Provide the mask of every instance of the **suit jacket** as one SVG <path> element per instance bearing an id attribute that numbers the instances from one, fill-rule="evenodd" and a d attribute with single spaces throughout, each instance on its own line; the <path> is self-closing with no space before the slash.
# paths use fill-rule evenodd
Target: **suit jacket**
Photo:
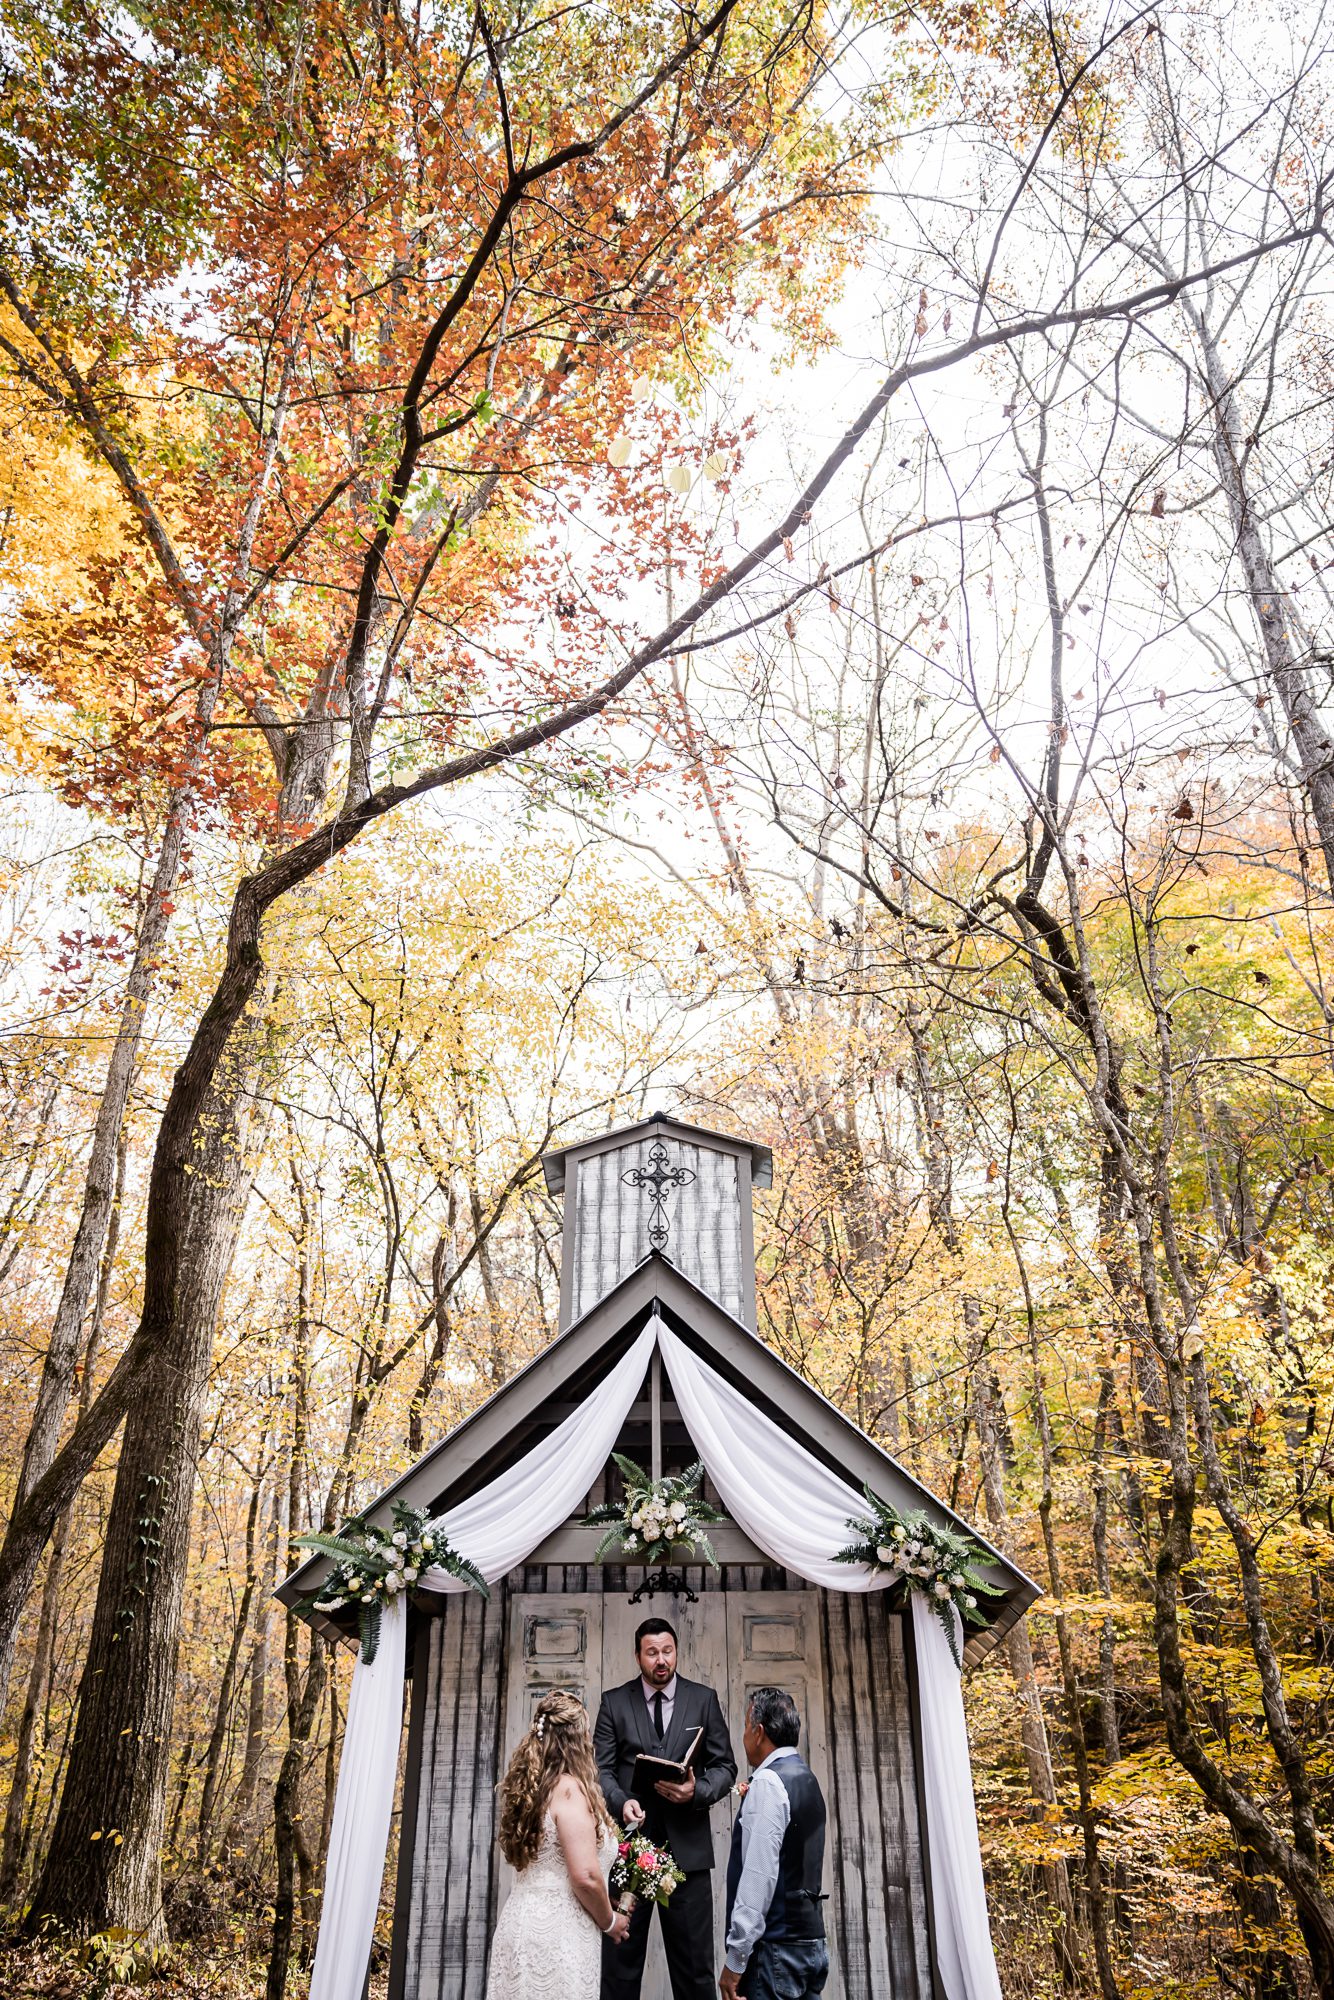
<path id="1" fill-rule="evenodd" d="M 716 1693 L 705 1684 L 693 1682 L 678 1673 L 673 1718 L 660 1745 L 655 1736 L 640 1676 L 603 1694 L 594 1730 L 594 1746 L 603 1791 L 611 1812 L 620 1820 L 631 1788 L 635 1758 L 640 1752 L 672 1758 L 681 1755 L 695 1729 L 703 1726 L 704 1733 L 692 1767 L 696 1781 L 694 1797 L 688 1806 L 673 1805 L 655 1794 L 646 1804 L 645 1832 L 667 1847 L 686 1874 L 709 1869 L 714 1861 L 708 1811 L 730 1792 L 738 1774 L 730 1736 Z"/>

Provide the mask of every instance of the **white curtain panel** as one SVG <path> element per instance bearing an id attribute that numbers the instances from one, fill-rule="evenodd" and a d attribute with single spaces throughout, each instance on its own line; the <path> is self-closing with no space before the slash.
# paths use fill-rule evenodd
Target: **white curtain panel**
<path id="1" fill-rule="evenodd" d="M 819 1461 L 704 1362 L 661 1321 L 658 1340 L 679 1407 L 693 1443 L 729 1513 L 759 1547 L 778 1563 L 820 1587 L 848 1593 L 886 1588 L 891 1580 L 887 1575 L 837 1563 L 833 1556 L 850 1541 L 848 1520 L 867 1511 L 864 1496 Z"/>
<path id="2" fill-rule="evenodd" d="M 921 1723 L 923 1792 L 926 1810 L 938 1967 L 947 2000 L 1000 2000 L 1001 1992 L 989 1926 L 960 1676 L 944 1630 L 935 1612 L 919 1594 L 913 1593 L 912 1604 Z"/>
<path id="3" fill-rule="evenodd" d="M 821 1588 L 856 1592 L 888 1587 L 888 1578 L 831 1560 L 848 1538 L 847 1520 L 863 1510 L 864 1498 L 749 1402 L 655 1317 L 594 1394 L 520 1462 L 446 1516 L 451 1542 L 493 1583 L 510 1572 L 573 1514 L 604 1466 L 644 1377 L 655 1342 L 659 1344 L 686 1428 L 728 1512 L 773 1561 Z M 386 1606 L 376 1660 L 355 1669 L 336 1798 L 311 2000 L 361 2000 L 384 1869 L 397 1769 L 405 1662 L 406 1606 Z M 912 1599 L 922 1717 L 923 1773 L 938 1959 L 946 2000 L 999 2000 L 1000 1991 L 990 1939 L 959 1674 L 939 1621 L 920 1598 Z M 424 1589 L 453 1593 L 468 1586 L 433 1568 L 420 1578 Z"/>
<path id="4" fill-rule="evenodd" d="M 452 1546 L 480 1569 L 490 1584 L 523 1562 L 538 1544 L 564 1524 L 586 1496 L 605 1465 L 646 1373 L 657 1330 L 652 1320 L 594 1394 L 508 1472 L 447 1513 L 447 1530 Z M 469 1587 L 443 1570 L 433 1568 L 423 1572 L 419 1587 L 438 1592 L 457 1592 Z"/>
<path id="5" fill-rule="evenodd" d="M 361 2000 L 383 1877 L 396 1782 L 404 1696 L 407 1611 L 403 1600 L 385 1604 L 375 1660 L 369 1665 L 359 1656 L 354 1673 L 338 1779 L 317 1946 L 309 2000 Z"/>

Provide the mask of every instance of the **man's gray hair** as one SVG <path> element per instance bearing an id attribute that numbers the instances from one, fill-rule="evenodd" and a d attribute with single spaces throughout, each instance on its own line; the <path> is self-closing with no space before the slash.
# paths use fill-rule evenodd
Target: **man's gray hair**
<path id="1" fill-rule="evenodd" d="M 800 1713 L 791 1695 L 777 1688 L 765 1687 L 752 1691 L 748 1704 L 748 1714 L 750 1719 L 776 1747 L 796 1747 L 799 1741 L 801 1722 Z"/>

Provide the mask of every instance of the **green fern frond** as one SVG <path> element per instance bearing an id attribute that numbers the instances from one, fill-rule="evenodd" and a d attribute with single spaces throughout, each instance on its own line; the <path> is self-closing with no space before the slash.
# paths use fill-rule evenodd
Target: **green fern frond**
<path id="1" fill-rule="evenodd" d="M 349 1561 L 360 1564 L 373 1560 L 366 1549 L 358 1543 L 346 1539 L 340 1535 L 331 1535 L 311 1532 L 294 1538 L 297 1546 L 328 1555 L 339 1561 Z"/>

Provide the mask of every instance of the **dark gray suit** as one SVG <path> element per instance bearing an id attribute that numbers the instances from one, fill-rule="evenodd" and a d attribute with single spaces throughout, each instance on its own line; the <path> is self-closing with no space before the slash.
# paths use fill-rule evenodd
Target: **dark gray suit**
<path id="1" fill-rule="evenodd" d="M 730 1735 L 715 1691 L 677 1674 L 673 1716 L 662 1743 L 657 1742 L 641 1676 L 604 1693 L 594 1730 L 594 1745 L 603 1791 L 613 1815 L 622 1820 L 637 1754 L 679 1756 L 698 1727 L 705 1731 L 694 1760 L 695 1794 L 689 1805 L 674 1805 L 654 1794 L 645 1800 L 644 1832 L 667 1847 L 687 1877 L 661 1912 L 663 1937 L 674 2000 L 714 2000 L 711 1807 L 729 1793 L 738 1775 Z M 623 1946 L 603 1945 L 602 2000 L 638 2000 L 654 1904 L 641 1902 L 632 1918 L 630 1935 Z"/>

